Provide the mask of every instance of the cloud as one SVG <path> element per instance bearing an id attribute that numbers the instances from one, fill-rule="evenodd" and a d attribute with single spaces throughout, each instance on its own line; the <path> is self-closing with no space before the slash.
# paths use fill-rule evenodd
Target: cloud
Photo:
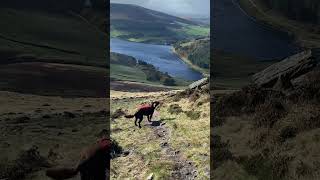
<path id="1" fill-rule="evenodd" d="M 178 15 L 197 15 L 210 17 L 210 0 L 111 0 L 112 3 L 116 3 L 135 4 L 147 8 L 164 12 L 171 14 Z"/>

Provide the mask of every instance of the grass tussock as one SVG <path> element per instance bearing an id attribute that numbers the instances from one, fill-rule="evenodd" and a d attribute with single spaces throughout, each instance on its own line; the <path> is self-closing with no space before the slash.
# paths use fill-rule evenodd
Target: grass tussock
<path id="1" fill-rule="evenodd" d="M 16 160 L 9 162 L 2 161 L 0 165 L 0 179 L 4 178 L 4 179 L 8 178 L 11 180 L 17 180 L 25 178 L 26 175 L 36 171 L 39 171 L 40 169 L 50 167 L 50 164 L 46 158 L 41 155 L 40 154 L 37 146 L 34 146 L 29 149 L 21 152 L 20 153 Z"/>
<path id="2" fill-rule="evenodd" d="M 320 102 L 317 94 L 320 90 L 319 71 L 314 71 L 305 75 L 303 83 L 296 86 L 288 92 L 284 92 L 267 89 L 263 89 L 251 86 L 242 89 L 241 91 L 231 94 L 214 98 L 213 106 L 214 110 L 213 117 L 214 121 L 213 126 L 213 131 L 224 141 L 218 140 L 213 141 L 213 146 L 223 154 L 227 152 L 232 153 L 228 156 L 233 158 L 219 158 L 222 160 L 215 163 L 216 168 L 214 171 L 218 174 L 223 174 L 228 167 L 233 166 L 238 167 L 237 175 L 242 178 L 265 179 L 307 179 L 318 178 L 320 158 L 317 158 L 317 149 L 320 148 L 319 144 L 320 120 Z M 227 179 L 235 174 L 228 176 L 226 174 Z"/>

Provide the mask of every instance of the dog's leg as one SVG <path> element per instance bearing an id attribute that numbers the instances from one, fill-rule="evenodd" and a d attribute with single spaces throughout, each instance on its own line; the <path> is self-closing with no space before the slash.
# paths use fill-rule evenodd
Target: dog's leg
<path id="1" fill-rule="evenodd" d="M 138 126 L 137 123 L 138 118 L 136 116 L 135 118 L 135 126 Z"/>
<path id="2" fill-rule="evenodd" d="M 149 116 L 148 121 L 151 122 L 153 114 L 152 114 L 150 115 Z"/>
<path id="3" fill-rule="evenodd" d="M 141 123 L 143 119 L 143 115 L 142 117 L 140 117 L 138 124 L 139 122 L 139 128 L 141 128 Z"/>

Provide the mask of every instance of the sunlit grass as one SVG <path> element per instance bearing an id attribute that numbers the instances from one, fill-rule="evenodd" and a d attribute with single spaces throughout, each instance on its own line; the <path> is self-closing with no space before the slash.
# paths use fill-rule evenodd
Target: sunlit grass
<path id="1" fill-rule="evenodd" d="M 183 98 L 177 102 L 170 98 L 165 96 L 155 96 L 154 92 L 150 98 L 121 100 L 111 101 L 111 113 L 120 108 L 130 114 L 135 112 L 138 105 L 145 102 L 149 102 L 154 100 L 165 99 L 165 103 L 158 108 L 158 115 L 153 118 L 153 120 L 161 120 L 165 125 L 168 131 L 168 142 L 173 149 L 180 152 L 182 157 L 193 162 L 198 172 L 198 179 L 208 179 L 208 174 L 204 173 L 209 171 L 210 151 L 210 120 L 208 95 L 204 95 L 194 102 L 188 99 Z M 111 125 L 111 129 L 122 129 L 112 133 L 112 137 L 118 141 L 120 146 L 124 147 L 124 149 L 129 149 L 134 150 L 133 153 L 125 157 L 113 159 L 111 167 L 117 171 L 118 175 L 114 174 L 113 178 L 146 178 L 150 173 L 154 173 L 156 179 L 163 179 L 168 178 L 173 169 L 174 161 L 168 158 L 161 147 L 162 138 L 160 138 L 155 134 L 155 130 L 149 126 L 144 126 L 147 122 L 146 117 L 142 123 L 142 130 L 134 125 L 134 119 L 117 118 Z M 195 120 L 187 116 L 186 113 L 175 114 L 171 114 L 167 111 L 171 104 L 179 104 L 185 112 L 194 110 L 202 112 L 200 118 Z M 123 167 L 120 163 L 124 163 Z M 124 166 L 130 164 L 129 166 Z"/>

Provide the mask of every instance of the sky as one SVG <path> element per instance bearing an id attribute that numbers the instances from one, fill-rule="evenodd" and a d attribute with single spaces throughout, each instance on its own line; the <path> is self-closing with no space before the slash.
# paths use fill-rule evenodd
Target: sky
<path id="1" fill-rule="evenodd" d="M 150 9 L 159 11 L 164 12 L 168 14 L 179 16 L 183 16 L 204 17 L 210 17 L 210 0 L 110 0 L 111 3 L 116 3 L 133 4 L 141 6 Z"/>

